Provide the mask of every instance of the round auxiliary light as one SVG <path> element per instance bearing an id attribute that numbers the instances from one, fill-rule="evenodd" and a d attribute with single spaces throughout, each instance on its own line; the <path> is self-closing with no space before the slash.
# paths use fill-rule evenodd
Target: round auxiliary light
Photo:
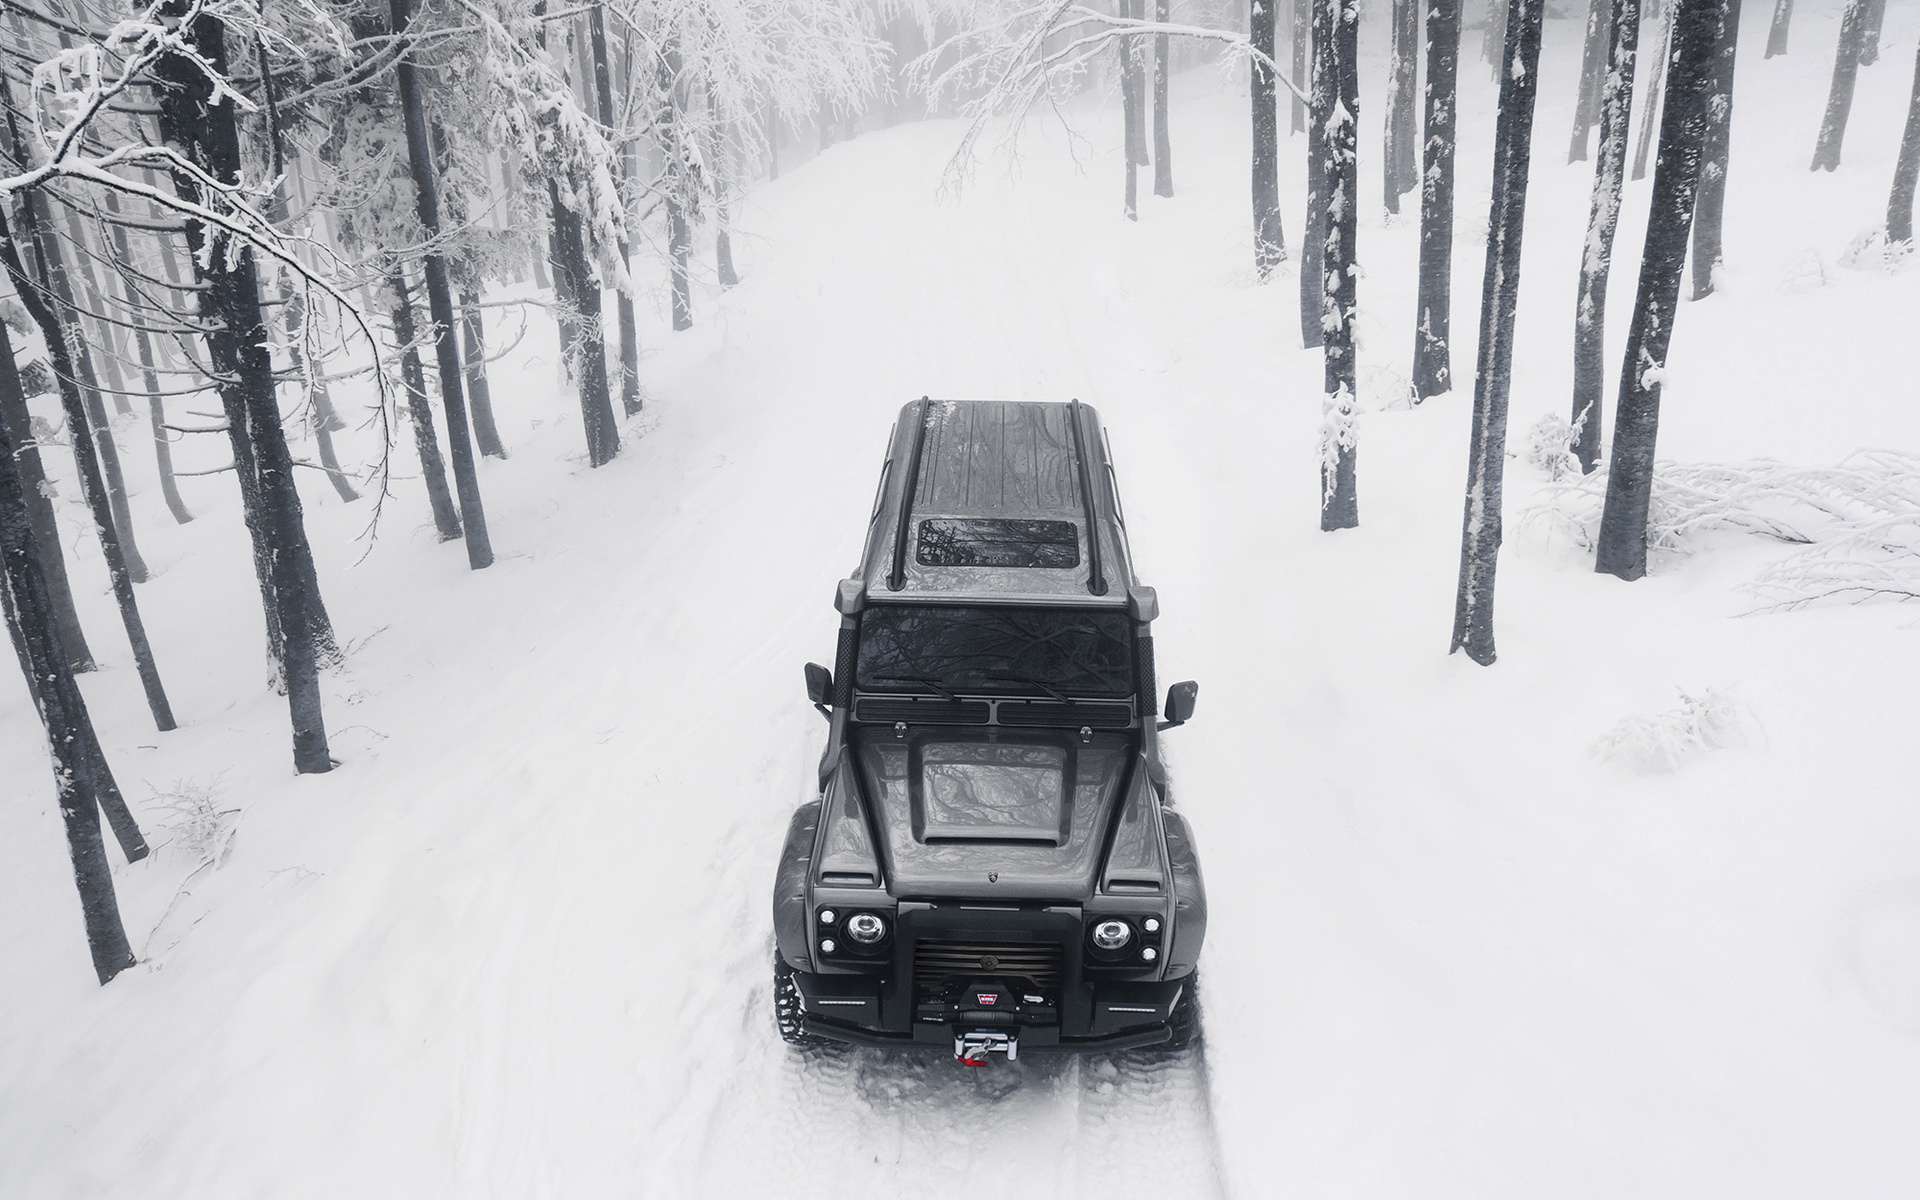
<path id="1" fill-rule="evenodd" d="M 820 948 L 822 952 L 830 954 L 835 952 L 837 945 L 835 941 L 830 939 L 823 939 L 820 943 Z"/>
<path id="2" fill-rule="evenodd" d="M 861 912 L 850 917 L 845 924 L 846 933 L 854 942 L 867 946 L 872 946 L 878 943 L 885 937 L 887 929 L 885 920 L 875 913 Z"/>
<path id="3" fill-rule="evenodd" d="M 1142 948 L 1141 955 L 1142 960 L 1150 962 L 1157 958 L 1157 950 L 1152 946 Z"/>
<path id="4" fill-rule="evenodd" d="M 1096 924 L 1091 935 L 1093 943 L 1100 950 L 1110 952 L 1117 951 L 1126 946 L 1132 938 L 1132 929 L 1124 920 L 1109 919 Z"/>
<path id="5" fill-rule="evenodd" d="M 1156 933 L 1160 931 L 1161 927 L 1161 921 L 1156 917 L 1149 917 L 1144 920 L 1143 925 L 1144 930 L 1148 933 Z"/>
<path id="6" fill-rule="evenodd" d="M 836 912 L 831 908 L 819 910 L 818 918 L 821 924 L 830 925 L 836 921 Z"/>

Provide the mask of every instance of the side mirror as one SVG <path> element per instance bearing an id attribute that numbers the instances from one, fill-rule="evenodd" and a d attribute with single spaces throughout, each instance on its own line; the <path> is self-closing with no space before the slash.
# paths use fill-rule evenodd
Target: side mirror
<path id="1" fill-rule="evenodd" d="M 815 663 L 807 663 L 804 669 L 808 699 L 823 715 L 831 719 L 829 709 L 833 692 L 833 681 L 831 673 L 827 668 Z"/>
<path id="2" fill-rule="evenodd" d="M 1158 723 L 1158 730 L 1166 730 L 1183 724 L 1192 718 L 1197 698 L 1198 684 L 1194 680 L 1173 684 L 1168 691 L 1163 710 L 1166 719 Z"/>

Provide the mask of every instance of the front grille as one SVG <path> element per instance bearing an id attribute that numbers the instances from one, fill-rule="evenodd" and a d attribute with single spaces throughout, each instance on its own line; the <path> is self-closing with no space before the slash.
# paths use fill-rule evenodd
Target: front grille
<path id="1" fill-rule="evenodd" d="M 1122 703 L 1080 702 L 1071 703 L 1047 702 L 1012 703 L 1003 702 L 998 706 L 998 722 L 1006 726 L 1081 726 L 1103 729 L 1128 727 L 1132 720 L 1130 705 Z"/>
<path id="2" fill-rule="evenodd" d="M 964 701 L 862 698 L 857 705 L 855 716 L 861 722 L 885 723 L 904 722 L 912 724 L 987 724 L 990 714 L 989 705 L 978 701 Z"/>
<path id="3" fill-rule="evenodd" d="M 1044 991 L 1058 989 L 1062 979 L 1063 952 L 1060 944 L 1052 942 L 1000 943 L 925 940 L 915 944 L 914 975 L 916 988 L 922 992 L 938 992 L 953 980 L 981 976 L 1019 976 L 1027 978 Z"/>

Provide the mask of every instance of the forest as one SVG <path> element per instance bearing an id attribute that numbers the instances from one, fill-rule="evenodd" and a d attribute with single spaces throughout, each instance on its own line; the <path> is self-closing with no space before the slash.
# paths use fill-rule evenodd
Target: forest
<path id="1" fill-rule="evenodd" d="M 1406 1057 L 1360 1076 L 1436 1088 L 1401 1003 L 1353 981 L 1372 971 L 1530 989 L 1482 939 L 1562 944 L 1520 913 L 1551 863 L 1592 886 L 1558 910 L 1576 926 L 1565 984 L 1662 919 L 1599 914 L 1638 878 L 1732 940 L 1709 952 L 1680 932 L 1620 976 L 1678 1055 L 1742 985 L 1800 976 L 1755 948 L 1784 929 L 1845 928 L 1806 979 L 1848 977 L 1840 1017 L 1799 991 L 1753 1022 L 1848 1042 L 1846 1078 L 1877 1117 L 1920 1112 L 1905 1065 L 1920 1012 L 1920 909 L 1907 847 L 1912 600 L 1920 599 L 1920 445 L 1913 440 L 1914 209 L 1920 165 L 1920 6 L 1892 0 L 1453 0 L 433 0 L 0 0 L 0 595 L 23 686 L 0 693 L 7 990 L 34 994 L 0 1020 L 0 1109 L 121 1047 L 130 1072 L 178 1066 L 149 1050 L 193 1009 L 190 1064 L 234 1113 L 328 1056 L 375 1055 L 449 1006 L 468 1046 L 409 1053 L 409 1086 L 334 1127 L 352 1149 L 292 1186 L 263 1154 L 184 1134 L 158 1100 L 110 1134 L 82 1088 L 0 1137 L 22 1195 L 306 1194 L 322 1181 L 531 1194 L 568 1175 L 558 1151 L 498 1149 L 551 1117 L 527 1097 L 621 1087 L 585 1043 L 541 1049 L 533 1091 L 513 1094 L 510 1033 L 541 1022 L 734 1054 L 723 1022 L 765 1019 L 732 959 L 762 960 L 761 878 L 809 752 L 798 664 L 832 638 L 828 591 L 854 554 L 889 413 L 920 394 L 1083 400 L 1105 406 L 1163 593 L 1224 714 L 1182 750 L 1195 779 L 1263 810 L 1200 809 L 1211 842 L 1293 840 L 1353 869 L 1313 900 L 1305 848 L 1293 901 L 1385 915 L 1361 945 L 1419 944 L 1417 907 L 1448 912 L 1457 975 L 1394 949 L 1368 969 L 1319 927 L 1280 940 L 1368 997 Z M 1265 1194 L 1250 1146 L 1263 1114 L 1312 1108 L 1218 1064 L 1215 1078 L 1126 1074 L 1100 1137 L 1167 1120 L 1212 1147 L 1165 1184 L 1190 1194 Z M 642 1174 L 660 1194 L 743 1194 L 770 1162 L 690 1059 L 673 1061 L 701 1116 L 649 1099 L 639 1143 L 566 1141 L 588 1181 Z M 380 1120 L 455 1072 L 488 1092 L 439 1152 L 379 1166 Z M 530 983 L 570 969 L 615 994 L 647 991 L 628 954 L 688 956 L 672 1029 Z M 1727 1132 L 1603 1177 L 1625 1188 L 1669 1159 L 1712 1171 L 1780 1112 L 1744 1099 Z M 1729 1044 L 1701 1092 L 1774 1094 L 1825 1076 L 1796 1051 L 1742 1075 Z M 1255 931 L 1224 918 L 1209 988 L 1266 986 Z M 973 1089 L 913 1073 L 902 1086 L 933 1110 L 1003 1121 Z M 1493 1149 L 1485 1170 L 1418 1194 L 1540 1194 Z M 662 857 L 676 886 L 724 899 L 710 922 L 624 875 Z M 1471 812 L 1431 858 L 1372 804 L 1402 791 L 1413 829 Z M 1851 796 L 1845 837 L 1791 812 L 1787 788 Z M 879 1106 L 862 1066 L 776 1086 Z M 1914 1161 L 1884 1147 L 1839 1175 L 1871 1195 Z M 1825 1157 L 1775 1148 L 1789 1167 L 1746 1194 L 1792 1194 Z M 1485 857 L 1499 880 L 1449 892 L 1432 864 Z M 944 1175 L 917 1160 L 858 1177 L 879 1194 Z M 1521 1105 L 1518 1069 L 1478 1081 L 1496 1114 Z M 1522 794 L 1586 808 L 1557 826 L 1518 805 Z M 1256 760 L 1272 743 L 1308 766 L 1276 782 Z M 1806 890 L 1764 901 L 1762 880 L 1804 869 Z M 1346 888 L 1424 860 L 1374 901 Z M 1312 1076 L 1333 1066 L 1298 1046 L 1278 1066 Z M 1623 1073 L 1595 1103 L 1623 1115 L 1634 1085 Z M 1733 794 L 1764 795 L 1766 818 L 1728 815 Z M 1686 854 L 1715 857 L 1718 889 L 1690 877 Z M 1675 816 L 1690 778 L 1717 807 Z M 1297 787 L 1328 807 L 1267 812 Z M 1628 833 L 1604 832 L 1603 804 L 1632 810 Z M 1282 1008 L 1329 1016 L 1285 981 Z M 276 1119 L 345 1111 L 322 1096 Z M 656 1092 L 637 1050 L 622 1079 Z"/>

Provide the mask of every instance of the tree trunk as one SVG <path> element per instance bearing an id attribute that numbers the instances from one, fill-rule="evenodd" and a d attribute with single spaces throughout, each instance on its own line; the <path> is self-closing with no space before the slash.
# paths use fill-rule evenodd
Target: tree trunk
<path id="1" fill-rule="evenodd" d="M 640 411 L 638 372 L 639 347 L 633 285 L 630 278 L 614 279 L 620 340 L 621 390 L 623 409 L 628 416 Z M 603 0 L 596 0 L 589 9 L 589 29 L 595 93 L 600 121 L 611 129 L 617 124 L 612 96 L 610 61 L 607 47 Z M 623 238 L 616 245 L 621 274 L 629 275 L 631 268 L 630 242 Z M 632 187 L 625 168 L 626 156 L 620 155 L 623 189 Z M 626 133 L 616 129 L 616 136 L 624 141 Z"/>
<path id="2" fill-rule="evenodd" d="M 1913 224 L 1916 184 L 1920 179 L 1920 55 L 1917 55 L 1914 81 L 1890 197 L 1887 221 L 1888 242 L 1894 245 L 1910 245 L 1914 241 Z"/>
<path id="3" fill-rule="evenodd" d="M 1325 157 L 1327 127 L 1338 99 L 1338 65 L 1333 58 L 1333 16 L 1327 0 L 1311 0 L 1310 43 L 1311 78 L 1308 90 L 1311 98 L 1309 120 L 1306 221 L 1301 241 L 1300 306 L 1303 347 L 1310 349 L 1324 347 L 1327 285 L 1324 254 L 1328 239 L 1330 178 Z"/>
<path id="4" fill-rule="evenodd" d="M 1358 525 L 1355 473 L 1357 381 L 1354 332 L 1358 272 L 1356 242 L 1359 183 L 1357 156 L 1358 88 L 1357 40 L 1358 6 L 1346 0 L 1321 0 L 1329 10 L 1326 20 L 1331 29 L 1330 54 L 1320 59 L 1334 69 L 1335 117 L 1322 123 L 1327 184 L 1329 196 L 1326 221 L 1324 315 L 1325 366 L 1321 452 L 1322 486 L 1320 525 L 1324 532 Z M 1323 90 L 1316 79 L 1316 97 Z"/>
<path id="5" fill-rule="evenodd" d="M 78 458 L 83 445 L 90 446 L 102 472 L 104 499 L 130 582 L 145 583 L 151 575 L 135 544 L 130 508 L 114 436 L 102 399 L 72 285 L 57 238 L 49 223 L 50 208 L 36 189 L 23 195 L 19 211 L 24 233 L 34 247 L 41 275 L 41 285 L 54 299 L 53 315 L 63 344 L 66 367 L 60 368 L 78 384 L 81 407 L 67 414 L 72 445 Z M 17 161 L 25 161 L 18 152 L 21 142 L 16 129 L 12 132 Z"/>
<path id="6" fill-rule="evenodd" d="M 715 209 L 715 251 L 717 280 L 723 288 L 738 286 L 739 280 L 733 259 L 730 232 L 730 188 L 734 162 L 732 139 L 729 135 L 730 126 L 722 120 L 716 93 L 710 80 L 707 87 L 707 104 L 709 119 L 714 129 L 709 158 L 711 164 Z M 629 415 L 639 410 L 636 382 L 635 402 L 629 410 Z"/>
<path id="7" fill-rule="evenodd" d="M 466 388 L 472 412 L 476 440 L 482 454 L 504 460 L 509 457 L 498 432 L 491 404 L 490 388 L 486 366 L 486 348 L 481 297 L 476 287 L 464 289 L 461 298 L 461 323 L 464 353 L 463 362 Z"/>
<path id="8" fill-rule="evenodd" d="M 1672 37 L 1676 5 L 1673 0 L 1667 0 L 1662 18 L 1659 53 L 1647 88 L 1641 119 L 1641 124 L 1631 177 L 1635 182 L 1644 177 L 1653 134 L 1662 109 L 1662 99 L 1668 64 L 1672 53 Z"/>
<path id="9" fill-rule="evenodd" d="M 1148 164 L 1147 141 L 1146 72 L 1141 38 L 1138 34 L 1128 33 L 1121 37 L 1124 57 L 1123 79 L 1131 105 L 1132 121 L 1128 147 L 1129 158 L 1136 166 Z M 1144 20 L 1146 0 L 1120 0 L 1124 16 L 1131 21 Z"/>
<path id="10" fill-rule="evenodd" d="M 1383 180 L 1386 212 L 1397 215 L 1400 210 L 1400 197 L 1417 185 L 1414 142 L 1417 133 L 1416 94 L 1418 86 L 1419 0 L 1393 0 L 1391 11 L 1390 64 L 1387 93 Z"/>
<path id="11" fill-rule="evenodd" d="M 459 504 L 470 568 L 477 570 L 492 565 L 493 553 L 477 478 L 473 447 L 462 387 L 462 373 L 457 344 L 457 321 L 445 257 L 435 250 L 422 256 L 430 313 L 435 326 L 434 345 L 448 437 L 449 454 Z M 431 153 L 431 140 L 411 50 L 400 57 L 396 65 L 396 79 L 403 110 L 419 218 L 430 241 L 439 239 L 441 228 L 437 179 Z M 409 20 L 410 0 L 389 0 L 395 37 L 403 36 Z"/>
<path id="12" fill-rule="evenodd" d="M 75 323 L 82 329 L 90 328 L 89 357 L 105 383 L 104 394 L 111 399 L 114 416 L 130 415 L 127 381 L 121 369 L 119 348 L 115 329 L 97 317 L 83 318 L 76 312 Z M 78 279 L 77 294 L 84 306 L 99 314 L 107 311 L 106 293 L 94 265 L 94 255 L 99 252 L 91 244 L 81 215 L 73 205 L 62 200 L 58 205 L 64 216 L 75 268 L 69 275 Z M 45 212 L 47 221 L 43 231 L 54 237 L 50 212 Z M 110 470 L 108 476 L 110 485 L 115 472 Z M 92 352 L 95 347 L 99 352 L 96 357 Z"/>
<path id="13" fill-rule="evenodd" d="M 1506 42 L 1508 15 L 1508 6 L 1505 0 L 1488 0 L 1488 19 L 1483 34 L 1483 56 L 1493 69 L 1492 74 L 1497 83 L 1502 77 L 1501 58 Z"/>
<path id="14" fill-rule="evenodd" d="M 1703 159 L 1716 48 L 1721 36 L 1722 0 L 1678 0 L 1674 33 L 1674 53 L 1668 81 L 1636 302 L 1622 367 L 1607 488 L 1597 548 L 1596 570 L 1631 581 L 1645 575 L 1645 540 L 1662 385 Z"/>
<path id="15" fill-rule="evenodd" d="M 47 479 L 37 443 L 33 439 L 30 420 L 7 327 L 0 322 L 0 431 L 10 439 L 24 494 L 29 530 L 40 551 L 40 559 L 52 608 L 52 622 L 66 653 L 66 661 L 75 673 L 96 669 L 74 606 L 53 504 L 46 491 Z"/>
<path id="16" fill-rule="evenodd" d="M 1427 0 L 1427 70 L 1419 271 L 1412 387 L 1416 402 L 1451 390 L 1450 341 L 1450 285 L 1454 208 L 1454 158 L 1455 154 L 1460 0 Z"/>
<path id="17" fill-rule="evenodd" d="M 1613 0 L 1605 89 L 1601 107 L 1601 136 L 1576 304 L 1571 449 L 1586 474 L 1597 467 L 1600 445 L 1601 406 L 1604 387 L 1604 320 L 1612 249 L 1620 210 L 1640 17 L 1638 0 Z"/>
<path id="18" fill-rule="evenodd" d="M 562 302 L 562 314 L 572 311 L 577 317 L 562 317 L 562 341 L 570 347 L 566 357 L 578 385 L 590 465 L 596 468 L 612 460 L 620 449 L 619 434 L 612 409 L 606 368 L 600 288 L 589 272 L 582 218 L 563 203 L 557 185 L 548 184 L 554 230 L 553 242 L 556 290 Z"/>
<path id="19" fill-rule="evenodd" d="M 103 985 L 135 962 L 119 915 L 97 807 L 100 781 L 95 765 L 105 761 L 89 751 L 98 747 L 71 665 L 71 651 L 61 643 L 54 608 L 31 533 L 24 491 L 5 424 L 0 422 L 0 559 L 4 559 L 0 590 L 7 600 L 11 627 L 46 734 L 90 951 L 98 980 Z M 11 249 L 7 250 L 10 270 L 16 264 Z"/>
<path id="20" fill-rule="evenodd" d="M 1123 124 L 1124 203 L 1122 209 L 1127 220 L 1137 220 L 1138 158 L 1134 150 L 1139 138 L 1140 111 L 1136 65 L 1133 55 L 1133 40 L 1130 34 L 1123 33 L 1115 39 L 1119 58 Z M 1131 19 L 1133 12 L 1132 0 L 1116 0 L 1116 14 L 1123 19 Z"/>
<path id="21" fill-rule="evenodd" d="M 1292 80 L 1296 87 L 1301 87 L 1308 76 L 1311 35 L 1311 11 L 1313 0 L 1291 0 L 1291 36 Z M 1306 132 L 1308 128 L 1308 107 L 1298 94 L 1289 89 L 1291 97 L 1291 132 Z"/>
<path id="22" fill-rule="evenodd" d="M 258 565 L 264 547 L 263 599 L 276 609 L 283 649 L 281 664 L 288 698 L 295 770 L 305 774 L 331 770 L 318 678 L 320 659 L 338 657 L 304 529 L 303 510 L 281 421 L 267 327 L 262 308 L 257 263 L 250 248 L 198 222 L 188 222 L 187 235 L 201 285 L 201 316 L 208 323 L 207 350 L 227 415 L 245 507 L 250 499 L 246 478 L 250 468 L 258 482 L 248 519 Z M 237 110 L 232 96 L 215 92 L 199 63 L 176 51 L 158 63 L 162 136 L 219 183 L 238 187 L 242 174 Z M 226 31 L 220 18 L 201 12 L 180 27 L 188 46 L 217 78 L 228 75 Z M 176 173 L 176 186 L 185 197 L 211 202 L 192 179 Z M 161 15 L 181 18 L 188 12 L 187 0 L 170 0 Z"/>
<path id="23" fill-rule="evenodd" d="M 1502 539 L 1502 485 L 1512 357 L 1530 157 L 1530 137 L 1536 99 L 1544 0 L 1511 0 L 1503 52 L 1492 189 L 1478 343 L 1470 451 L 1455 618 L 1450 651 L 1464 650 L 1473 662 L 1488 666 L 1497 659 L 1492 619 L 1497 558 Z"/>
<path id="24" fill-rule="evenodd" d="M 171 731 L 176 725 L 155 665 L 106 496 L 97 449 L 87 433 L 87 420 L 70 346 L 57 316 L 41 301 L 41 293 L 28 278 L 7 222 L 4 206 L 0 204 L 0 255 L 18 298 L 41 331 L 48 350 L 64 412 L 68 420 L 81 490 L 92 516 L 110 580 L 152 716 L 159 731 Z M 39 243 L 33 220 L 31 192 L 21 210 L 28 242 Z M 58 303 L 62 295 L 50 286 L 43 257 L 41 287 L 48 287 Z"/>
<path id="25" fill-rule="evenodd" d="M 658 82 L 661 99 L 656 119 L 665 160 L 666 187 L 665 202 L 668 227 L 672 304 L 672 329 L 677 332 L 692 328 L 690 281 L 691 234 L 687 209 L 690 172 L 681 128 L 684 109 L 681 55 L 677 41 L 670 41 L 659 55 Z M 829 124 L 823 111 L 822 122 L 822 150 L 826 149 Z"/>
<path id="26" fill-rule="evenodd" d="M 1611 7 L 1609 0 L 1590 0 L 1583 50 L 1582 62 L 1568 162 L 1585 161 L 1588 155 L 1589 133 L 1598 117 L 1598 101 L 1608 44 L 1607 15 Z"/>
<path id="27" fill-rule="evenodd" d="M 1868 0 L 1862 29 L 1859 59 L 1861 65 L 1871 65 L 1877 62 L 1886 5 L 1886 0 Z"/>
<path id="28" fill-rule="evenodd" d="M 157 358 L 150 334 L 143 325 L 135 331 L 134 342 L 148 399 L 149 424 L 153 439 L 159 480 L 165 502 L 177 523 L 184 524 L 194 519 L 179 493 L 171 459 L 171 440 L 165 427 L 164 404 L 159 380 L 156 372 Z M 122 263 L 131 263 L 130 241 L 124 227 L 116 222 L 110 226 L 115 252 Z M 123 278 L 120 294 L 129 314 L 138 311 L 132 284 Z M 118 217 L 121 211 L 117 192 L 103 189 L 103 201 L 110 216 Z"/>
<path id="29" fill-rule="evenodd" d="M 1278 116 L 1276 100 L 1276 83 L 1272 70 L 1257 56 L 1249 58 L 1252 133 L 1251 178 L 1254 263 L 1259 280 L 1264 283 L 1278 264 L 1285 259 L 1284 236 L 1281 226 L 1278 198 Z M 1275 0 L 1252 0 L 1249 35 L 1254 52 L 1272 57 L 1275 46 Z"/>
<path id="30" fill-rule="evenodd" d="M 1764 57 L 1768 59 L 1788 53 L 1789 29 L 1793 6 L 1793 0 L 1776 0 Z"/>
<path id="31" fill-rule="evenodd" d="M 395 297 L 392 319 L 395 337 L 401 347 L 403 379 L 418 452 L 439 539 L 444 542 L 461 537 L 461 523 L 448 484 L 427 395 L 423 367 L 415 343 L 417 331 L 408 287 L 401 269 L 396 266 L 389 278 L 389 286 Z"/>
<path id="32" fill-rule="evenodd" d="M 1155 170 L 1154 195 L 1170 199 L 1174 194 L 1171 169 L 1170 132 L 1168 120 L 1170 38 L 1164 33 L 1155 36 L 1153 63 L 1153 97 L 1154 131 L 1153 163 Z M 1155 21 L 1166 25 L 1170 16 L 1170 0 L 1155 0 Z"/>
<path id="33" fill-rule="evenodd" d="M 1854 91 L 1867 17 L 1867 0 L 1848 0 L 1841 23 L 1832 83 L 1811 166 L 1811 170 L 1837 170 L 1841 159 L 1841 149 Z"/>
<path id="34" fill-rule="evenodd" d="M 1722 30 L 1716 51 L 1712 93 L 1708 109 L 1709 122 L 1693 228 L 1693 300 L 1701 300 L 1714 293 L 1715 275 L 1723 263 L 1722 229 L 1730 146 L 1730 130 L 1734 96 L 1735 52 L 1741 12 L 1740 0 L 1723 0 Z"/>

